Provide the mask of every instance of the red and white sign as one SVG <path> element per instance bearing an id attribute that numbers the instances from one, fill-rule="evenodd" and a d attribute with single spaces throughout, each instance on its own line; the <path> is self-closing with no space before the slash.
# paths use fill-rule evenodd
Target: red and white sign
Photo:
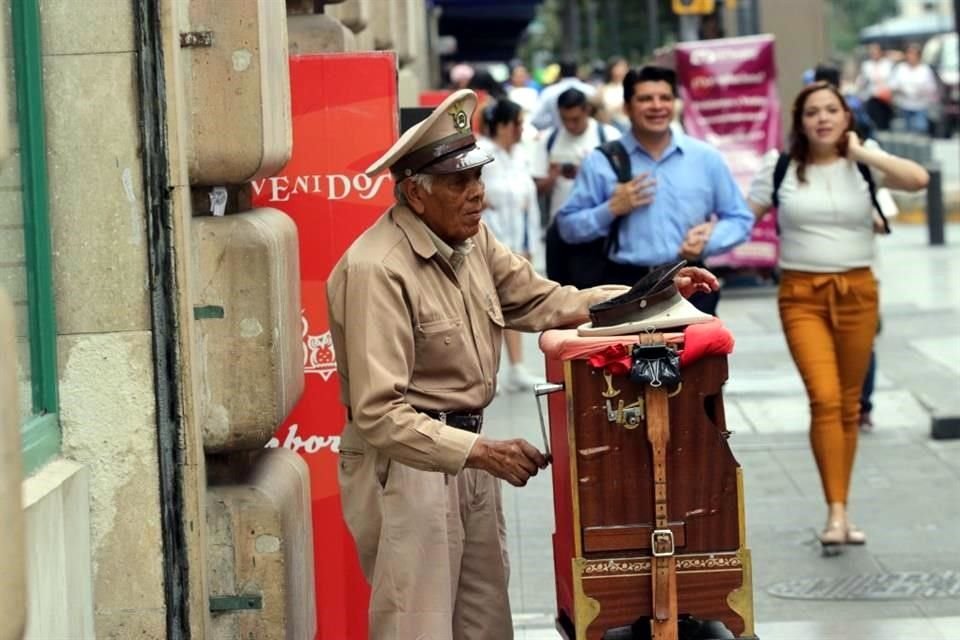
<path id="1" fill-rule="evenodd" d="M 293 120 L 293 156 L 281 174 L 252 183 L 255 206 L 271 206 L 289 214 L 298 225 L 301 281 L 303 357 L 306 379 L 303 397 L 267 446 L 284 446 L 303 455 L 310 469 L 319 640 L 341 640 L 367 637 L 368 587 L 360 571 L 355 546 L 342 518 L 337 479 L 337 451 L 346 416 L 340 401 L 335 352 L 329 332 L 325 288 L 329 272 L 351 243 L 393 203 L 393 183 L 388 173 L 371 179 L 362 173 L 398 137 L 398 113 L 395 54 L 379 53 L 310 55 L 290 57 L 290 71 Z"/>
<path id="2" fill-rule="evenodd" d="M 752 179 L 761 167 L 763 155 L 770 149 L 781 148 L 780 106 L 776 86 L 776 70 L 774 56 L 774 39 L 770 34 L 751 37 L 709 40 L 677 44 L 674 51 L 680 92 L 684 108 L 684 128 L 689 135 L 703 140 L 720 150 L 745 195 Z M 767 216 L 755 225 L 750 240 L 723 255 L 710 258 L 707 262 L 709 266 L 770 268 L 777 264 L 779 245 L 774 216 Z"/>

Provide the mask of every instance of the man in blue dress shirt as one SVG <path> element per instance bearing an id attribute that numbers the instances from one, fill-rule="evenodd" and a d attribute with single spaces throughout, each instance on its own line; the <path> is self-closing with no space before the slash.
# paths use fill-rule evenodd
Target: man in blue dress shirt
<path id="1" fill-rule="evenodd" d="M 583 243 L 607 236 L 615 219 L 622 217 L 604 278 L 605 282 L 632 285 L 655 266 L 682 258 L 698 266 L 705 257 L 725 252 L 748 239 L 754 218 L 722 157 L 716 149 L 671 128 L 676 96 L 676 74 L 670 69 L 649 66 L 627 72 L 623 82 L 626 111 L 631 123 L 631 130 L 620 139 L 630 158 L 633 180 L 620 184 L 607 158 L 596 149 L 583 161 L 571 195 L 556 214 L 559 234 L 567 243 Z M 689 299 L 702 311 L 715 314 L 720 292 L 697 294 Z"/>

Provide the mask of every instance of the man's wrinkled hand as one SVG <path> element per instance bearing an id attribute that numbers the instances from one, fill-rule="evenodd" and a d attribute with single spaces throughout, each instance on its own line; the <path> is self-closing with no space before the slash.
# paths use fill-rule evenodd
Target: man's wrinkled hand
<path id="1" fill-rule="evenodd" d="M 618 183 L 608 204 L 609 209 L 616 218 L 627 214 L 639 207 L 644 206 L 653 202 L 654 196 L 655 179 L 647 173 L 641 173 L 627 183 Z"/>
<path id="2" fill-rule="evenodd" d="M 518 487 L 525 486 L 529 478 L 548 465 L 548 459 L 530 443 L 522 439 L 504 440 L 505 441 L 491 440 L 481 437 L 476 442 L 471 450 L 465 463 L 465 467 L 481 469 Z"/>
<path id="3" fill-rule="evenodd" d="M 718 290 L 720 286 L 719 281 L 714 274 L 704 268 L 696 267 L 685 267 L 680 269 L 674 279 L 674 282 L 681 295 L 687 298 L 698 292 L 707 293 Z"/>

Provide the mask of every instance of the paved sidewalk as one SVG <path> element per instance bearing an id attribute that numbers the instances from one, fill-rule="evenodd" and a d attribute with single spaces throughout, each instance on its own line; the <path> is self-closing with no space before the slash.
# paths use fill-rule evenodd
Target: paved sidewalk
<path id="1" fill-rule="evenodd" d="M 753 550 L 757 630 L 762 640 L 856 640 L 896 638 L 960 639 L 960 442 L 929 439 L 931 415 L 960 415 L 960 225 L 949 225 L 946 247 L 928 248 L 923 226 L 896 225 L 893 236 L 882 239 L 879 267 L 883 332 L 877 343 L 879 366 L 874 414 L 876 431 L 860 439 L 850 512 L 870 538 L 865 548 L 850 548 L 838 557 L 824 558 L 814 536 L 826 517 L 819 481 L 807 438 L 808 414 L 804 392 L 780 331 L 773 289 L 726 292 L 719 312 L 738 340 L 725 393 L 728 428 L 735 432 L 730 443 L 744 469 L 749 547 Z M 551 539 L 554 525 L 549 471 L 519 490 L 505 485 L 504 495 L 512 569 L 511 594 L 519 640 L 557 639 L 552 627 L 555 604 Z M 777 596 L 791 591 L 791 581 L 806 578 L 848 578 L 891 575 L 897 572 L 925 572 L 936 588 L 898 599 L 799 599 Z M 532 394 L 504 394 L 490 407 L 486 429 L 492 437 L 525 437 L 536 445 L 542 442 Z M 525 350 L 528 367 L 538 371 L 541 360 L 533 337 L 526 337 Z"/>

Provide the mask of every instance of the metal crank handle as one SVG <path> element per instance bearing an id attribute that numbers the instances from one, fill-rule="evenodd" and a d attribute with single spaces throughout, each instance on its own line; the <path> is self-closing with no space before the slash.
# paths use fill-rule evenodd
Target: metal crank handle
<path id="1" fill-rule="evenodd" d="M 549 440 L 544 418 L 542 405 L 539 397 L 564 390 L 564 385 L 555 383 L 541 383 L 535 385 L 533 390 L 537 405 L 538 413 L 544 445 L 544 451 L 548 460 L 552 460 L 552 456 L 550 451 Z"/>

